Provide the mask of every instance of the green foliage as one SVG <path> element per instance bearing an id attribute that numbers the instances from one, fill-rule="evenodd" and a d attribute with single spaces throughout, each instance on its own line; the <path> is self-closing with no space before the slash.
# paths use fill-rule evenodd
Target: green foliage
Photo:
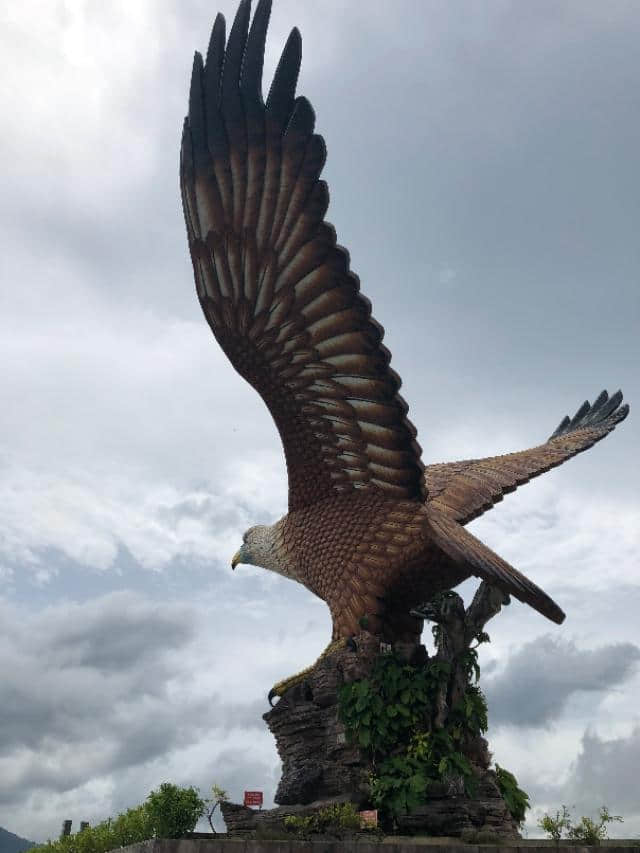
<path id="1" fill-rule="evenodd" d="M 569 813 L 566 806 L 562 805 L 562 815 L 557 811 L 554 819 L 546 813 L 542 819 L 538 821 L 538 825 L 558 843 L 565 828 L 568 832 L 567 837 L 573 840 L 580 841 L 586 845 L 598 845 L 600 841 L 607 838 L 607 833 L 605 824 L 614 821 L 623 822 L 623 817 L 610 815 L 607 807 L 602 805 L 599 815 L 601 822 L 597 823 L 589 817 L 582 816 L 580 824 L 572 827 Z"/>
<path id="2" fill-rule="evenodd" d="M 557 810 L 555 817 L 545 814 L 536 824 L 545 832 L 551 836 L 554 841 L 558 844 L 562 836 L 563 830 L 571 828 L 571 819 L 567 807 L 563 803 L 562 808 L 562 814 Z"/>
<path id="3" fill-rule="evenodd" d="M 213 783 L 212 788 L 212 798 L 216 803 L 225 802 L 228 798 L 228 792 L 216 783 Z"/>
<path id="4" fill-rule="evenodd" d="M 569 838 L 580 841 L 587 845 L 598 845 L 600 841 L 607 838 L 606 823 L 614 821 L 623 822 L 622 816 L 614 816 L 610 815 L 606 806 L 602 806 L 600 810 L 600 821 L 597 825 L 593 820 L 588 817 L 582 816 L 580 824 L 569 829 Z"/>
<path id="5" fill-rule="evenodd" d="M 115 820 L 110 818 L 98 824 L 94 827 L 89 827 L 80 832 L 61 837 L 58 841 L 53 842 L 50 840 L 45 844 L 31 849 L 42 853 L 103 853 L 124 846 L 153 838 L 154 832 L 151 819 L 144 804 L 119 815 Z"/>
<path id="6" fill-rule="evenodd" d="M 157 838 L 177 838 L 193 830 L 199 818 L 205 812 L 205 802 L 200 798 L 197 790 L 192 787 L 188 788 L 180 788 L 175 785 L 166 782 L 161 784 L 159 791 L 152 791 L 147 798 L 147 810 L 151 818 Z"/>
<path id="7" fill-rule="evenodd" d="M 204 803 L 194 788 L 180 788 L 165 782 L 159 792 L 151 792 L 146 802 L 119 815 L 115 819 L 109 818 L 93 827 L 87 827 L 83 831 L 65 836 L 54 842 L 50 840 L 45 844 L 30 848 L 37 853 L 104 853 L 124 846 L 154 838 L 176 838 L 193 829 L 204 810 Z"/>
<path id="8" fill-rule="evenodd" d="M 370 677 L 344 685 L 340 692 L 340 714 L 350 741 L 355 742 L 369 755 L 373 771 L 369 777 L 372 804 L 392 818 L 411 810 L 424 801 L 431 783 L 446 781 L 453 776 L 463 777 L 467 794 L 475 794 L 475 780 L 469 763 L 461 751 L 465 738 L 487 731 L 487 711 L 485 698 L 478 687 L 472 685 L 452 710 L 445 729 L 431 730 L 431 719 L 438 691 L 447 684 L 451 671 L 450 663 L 431 660 L 426 667 L 412 667 L 393 654 L 383 654 L 375 661 Z M 474 670 L 477 666 L 477 655 L 471 648 L 466 654 L 466 664 Z"/>
<path id="9" fill-rule="evenodd" d="M 227 791 L 214 782 L 211 789 L 212 792 L 212 796 L 209 800 L 205 801 L 205 811 L 212 833 L 217 833 L 213 824 L 213 814 L 220 804 L 222 802 L 228 800 L 228 795 Z"/>
<path id="10" fill-rule="evenodd" d="M 496 772 L 499 789 L 512 816 L 519 825 L 524 821 L 526 810 L 530 808 L 529 797 L 518 785 L 514 775 L 502 767 L 496 761 Z"/>
<path id="11" fill-rule="evenodd" d="M 387 759 L 381 764 L 376 774 L 370 774 L 370 795 L 374 806 L 386 814 L 394 816 L 408 812 L 424 801 L 428 786 L 428 778 L 424 771 L 424 762 L 407 754 L 394 756 Z"/>
<path id="12" fill-rule="evenodd" d="M 464 732 L 475 734 L 486 733 L 488 726 L 486 701 L 480 688 L 474 685 L 469 685 L 460 701 L 455 704 L 449 714 L 448 723 L 452 730 L 452 737 L 456 740 L 462 739 Z"/>
<path id="13" fill-rule="evenodd" d="M 369 752 L 373 758 L 386 755 L 400 743 L 407 743 L 414 731 L 426 724 L 431 706 L 430 697 L 443 679 L 447 678 L 450 668 L 448 664 L 434 664 L 428 669 L 418 669 L 402 662 L 394 654 L 383 654 L 377 658 L 370 677 L 344 685 L 340 692 L 340 713 L 350 739 Z"/>
<path id="14" fill-rule="evenodd" d="M 286 830 L 304 838 L 316 833 L 327 833 L 340 834 L 351 831 L 356 831 L 360 829 L 360 817 L 353 804 L 349 802 L 341 804 L 335 804 L 319 810 L 308 816 L 286 816 L 283 821 Z"/>

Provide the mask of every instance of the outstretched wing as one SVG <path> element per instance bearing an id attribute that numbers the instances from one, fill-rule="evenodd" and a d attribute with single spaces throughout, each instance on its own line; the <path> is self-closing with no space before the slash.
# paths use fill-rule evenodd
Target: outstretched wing
<path id="1" fill-rule="evenodd" d="M 610 399 L 604 390 L 592 405 L 586 400 L 571 420 L 567 415 L 546 443 L 528 450 L 477 460 L 470 460 L 432 465 L 425 469 L 425 479 L 429 494 L 429 503 L 441 509 L 460 524 L 465 524 L 477 517 L 503 498 L 504 494 L 513 491 L 520 485 L 562 463 L 573 456 L 587 449 L 610 433 L 628 415 L 629 405 L 621 406 L 622 394 L 619 390 Z"/>
<path id="2" fill-rule="evenodd" d="M 225 21 L 221 14 L 216 18 L 206 59 L 195 53 L 188 116 L 185 121 L 181 153 L 181 186 L 184 212 L 199 301 L 212 331 L 237 371 L 261 394 L 276 423 L 284 446 L 289 478 L 289 509 L 297 509 L 340 491 L 356 488 L 377 488 L 393 497 L 419 499 L 426 496 L 416 430 L 406 417 L 408 407 L 398 392 L 401 380 L 389 366 L 390 352 L 382 345 L 383 329 L 371 316 L 371 304 L 359 291 L 359 279 L 350 271 L 348 251 L 337 245 L 334 228 L 323 220 L 328 204 L 327 184 L 318 179 L 326 156 L 323 138 L 314 133 L 314 111 L 306 98 L 294 97 L 302 50 L 298 29 L 292 30 L 278 65 L 266 104 L 262 99 L 261 80 L 270 0 L 259 1 L 249 32 L 250 0 L 242 0 L 225 49 Z"/>
<path id="3" fill-rule="evenodd" d="M 433 541 L 457 564 L 508 594 L 512 594 L 521 601 L 528 604 L 555 623 L 561 624 L 565 617 L 564 612 L 545 592 L 453 519 L 449 513 L 445 512 L 431 502 L 426 506 Z"/>

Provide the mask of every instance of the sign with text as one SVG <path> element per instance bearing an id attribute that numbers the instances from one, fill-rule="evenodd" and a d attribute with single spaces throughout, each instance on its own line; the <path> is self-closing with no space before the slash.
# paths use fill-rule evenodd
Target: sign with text
<path id="1" fill-rule="evenodd" d="M 244 791 L 244 806 L 254 807 L 255 806 L 262 807 L 263 801 L 263 792 L 259 791 Z"/>
<path id="2" fill-rule="evenodd" d="M 377 827 L 378 823 L 378 810 L 367 810 L 359 812 L 359 815 L 361 824 L 361 828 L 373 828 Z"/>

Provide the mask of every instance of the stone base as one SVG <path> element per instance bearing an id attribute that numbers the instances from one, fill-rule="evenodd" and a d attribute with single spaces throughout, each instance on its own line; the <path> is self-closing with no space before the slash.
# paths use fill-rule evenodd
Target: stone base
<path id="1" fill-rule="evenodd" d="M 438 836 L 460 837 L 465 830 L 490 831 L 504 839 L 521 839 L 518 825 L 512 817 L 500 792 L 494 770 L 476 770 L 478 781 L 478 793 L 473 799 L 463 796 L 452 796 L 444 792 L 439 794 L 433 790 L 429 795 L 428 801 L 410 813 L 397 818 L 398 832 L 412 834 L 421 833 Z"/>
<path id="2" fill-rule="evenodd" d="M 459 837 L 467 830 L 489 831 L 504 839 L 521 840 L 518 827 L 507 808 L 498 788 L 495 772 L 490 770 L 478 775 L 478 795 L 473 799 L 463 796 L 450 794 L 443 787 L 440 791 L 433 789 L 427 802 L 410 813 L 399 817 L 396 830 L 399 834 Z M 335 803 L 354 802 L 354 797 L 343 795 L 306 804 L 284 805 L 271 809 L 257 810 L 229 802 L 221 803 L 221 808 L 229 836 L 246 836 L 260 829 L 279 831 L 284 829 L 283 819 L 288 815 L 305 816 Z"/>
<path id="3" fill-rule="evenodd" d="M 368 676 L 374 660 L 380 652 L 380 640 L 365 631 L 356 637 L 357 651 L 346 648 L 335 652 L 321 661 L 302 683 L 286 692 L 277 705 L 263 716 L 275 738 L 282 765 L 282 776 L 275 797 L 278 808 L 258 811 L 231 803 L 221 803 L 222 813 L 229 833 L 244 835 L 259 829 L 283 830 L 283 818 L 288 815 L 305 816 L 334 803 L 353 802 L 357 809 L 366 807 L 369 794 L 368 783 L 369 763 L 358 747 L 347 743 L 344 728 L 338 717 L 338 696 L 341 685 Z M 434 784 L 429 790 L 428 802 L 409 814 L 398 818 L 396 830 L 402 833 L 457 837 L 466 830 L 489 830 L 504 838 L 520 839 L 517 825 L 511 816 L 500 793 L 495 772 L 489 769 L 490 758 L 485 738 L 478 737 L 467 744 L 466 752 L 478 780 L 478 793 L 474 799 L 466 798 L 460 778 Z M 423 646 L 401 646 L 394 643 L 394 651 L 415 664 L 426 661 L 427 655 Z"/>
<path id="4" fill-rule="evenodd" d="M 259 829 L 277 830 L 281 831 L 284 829 L 283 820 L 288 815 L 306 816 L 336 803 L 350 802 L 350 796 L 346 795 L 317 801 L 304 805 L 297 804 L 277 807 L 272 809 L 254 809 L 238 804 L 227 802 L 221 802 L 220 806 L 227 830 L 227 834 L 233 836 L 241 836 L 250 834 Z"/>
<path id="5" fill-rule="evenodd" d="M 347 648 L 337 651 L 323 659 L 301 684 L 287 691 L 274 708 L 265 714 L 263 718 L 274 736 L 282 764 L 282 775 L 275 797 L 275 802 L 281 805 L 305 804 L 337 797 L 349 793 L 354 802 L 363 801 L 367 794 L 366 783 L 368 772 L 367 761 L 358 748 L 346 742 L 345 728 L 338 718 L 338 692 L 341 685 L 364 677 L 368 674 L 372 661 L 379 652 L 380 641 L 366 632 L 356 637 L 357 653 Z"/>

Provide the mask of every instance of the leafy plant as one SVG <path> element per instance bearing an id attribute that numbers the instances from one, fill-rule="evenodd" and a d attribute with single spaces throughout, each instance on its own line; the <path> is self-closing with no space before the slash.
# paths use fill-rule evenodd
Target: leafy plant
<path id="1" fill-rule="evenodd" d="M 153 791 L 148 795 L 146 804 L 154 829 L 157 838 L 179 838 L 187 832 L 193 831 L 199 818 L 205 811 L 205 802 L 200 798 L 197 790 L 192 787 L 186 788 L 181 788 L 171 783 L 166 782 L 161 784 L 159 791 Z"/>
<path id="2" fill-rule="evenodd" d="M 512 816 L 519 825 L 524 821 L 526 811 L 530 806 L 528 795 L 518 786 L 517 781 L 514 775 L 502 767 L 496 761 L 496 774 L 499 788 L 502 796 Z"/>
<path id="3" fill-rule="evenodd" d="M 567 807 L 563 803 L 562 808 L 562 814 L 557 810 L 555 817 L 545 814 L 542 819 L 538 820 L 537 824 L 541 829 L 552 837 L 558 846 L 563 830 L 569 830 L 571 826 L 571 819 Z"/>
<path id="4" fill-rule="evenodd" d="M 102 853 L 131 844 L 153 838 L 154 832 L 151 819 L 146 808 L 146 803 L 135 808 L 131 808 L 114 820 L 110 818 L 98 824 L 94 827 L 89 827 L 80 832 L 66 836 L 54 842 L 50 840 L 45 844 L 30 849 L 41 853 Z"/>
<path id="5" fill-rule="evenodd" d="M 587 845 L 598 845 L 602 839 L 608 838 L 605 824 L 614 821 L 623 822 L 622 816 L 614 816 L 610 815 L 606 806 L 602 806 L 600 810 L 600 821 L 597 825 L 591 818 L 582 816 L 580 824 L 569 829 L 569 837 L 575 840 L 581 841 Z"/>
<path id="6" fill-rule="evenodd" d="M 562 805 L 562 816 L 557 810 L 555 818 L 546 814 L 538 821 L 538 825 L 554 839 L 557 845 L 565 828 L 568 832 L 567 837 L 582 842 L 586 845 L 598 845 L 600 841 L 607 838 L 605 823 L 616 821 L 623 822 L 623 817 L 610 815 L 607 807 L 602 805 L 599 815 L 601 822 L 597 823 L 590 818 L 583 816 L 580 823 L 572 828 L 571 821 L 567 807 Z"/>
<path id="7" fill-rule="evenodd" d="M 476 792 L 475 780 L 470 764 L 462 751 L 466 737 L 486 731 L 487 725 L 486 701 L 479 687 L 470 687 L 453 709 L 445 728 L 432 730 L 431 718 L 438 693 L 448 682 L 451 672 L 451 664 L 434 659 L 424 667 L 413 667 L 392 653 L 378 656 L 369 677 L 344 685 L 340 693 L 340 716 L 345 725 L 347 736 L 369 755 L 371 761 L 370 790 L 373 805 L 392 818 L 412 810 L 425 800 L 430 784 L 462 777 L 467 794 L 472 795 Z M 471 650 L 467 663 L 473 668 L 475 651 Z"/>
<path id="8" fill-rule="evenodd" d="M 448 722 L 455 734 L 455 738 L 460 740 L 464 732 L 474 734 L 485 733 L 488 727 L 486 699 L 480 688 L 474 685 L 469 685 L 460 701 L 451 709 Z"/>
<path id="9" fill-rule="evenodd" d="M 388 814 L 395 816 L 408 812 L 424 801 L 428 785 L 428 779 L 424 771 L 424 765 L 422 761 L 409 755 L 399 755 L 388 758 L 380 765 L 377 775 L 371 774 L 370 779 L 370 796 L 375 807 Z"/>
<path id="10" fill-rule="evenodd" d="M 338 834 L 350 831 L 360 830 L 360 817 L 353 803 L 337 803 L 306 816 L 289 815 L 284 818 L 283 822 L 286 830 L 304 838 L 313 834 L 331 832 Z"/>
<path id="11" fill-rule="evenodd" d="M 427 723 L 431 706 L 429 697 L 433 692 L 433 687 L 447 677 L 450 669 L 448 664 L 435 664 L 429 669 L 424 668 L 418 669 L 402 662 L 393 654 L 382 654 L 376 660 L 370 677 L 344 685 L 340 692 L 340 714 L 350 739 L 369 752 L 375 764 L 376 757 L 385 756 L 400 743 L 407 742 L 413 732 Z"/>
<path id="12" fill-rule="evenodd" d="M 220 804 L 228 799 L 228 792 L 220 786 L 215 783 L 212 786 L 212 797 L 205 802 L 205 810 L 209 824 L 213 833 L 216 833 L 213 823 L 213 814 Z"/>

